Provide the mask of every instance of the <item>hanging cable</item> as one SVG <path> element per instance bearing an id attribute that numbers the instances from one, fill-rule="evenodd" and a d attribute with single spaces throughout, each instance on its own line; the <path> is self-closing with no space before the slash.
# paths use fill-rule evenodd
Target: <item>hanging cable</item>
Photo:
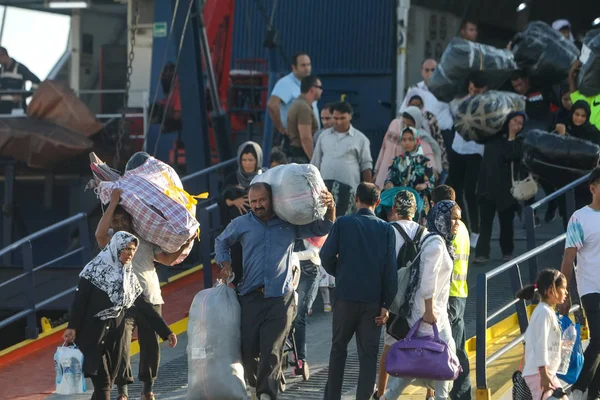
<path id="1" fill-rule="evenodd" d="M 186 31 L 188 26 L 192 8 L 195 0 L 189 0 L 189 5 L 183 27 L 179 44 L 173 75 L 171 79 L 170 85 L 171 89 L 167 98 L 166 104 L 169 104 L 174 91 L 174 83 L 177 76 L 177 72 Z M 158 146 L 160 139 L 160 135 L 162 131 L 164 124 L 166 120 L 167 112 L 163 113 L 163 114 L 159 130 L 159 134 L 155 143 L 154 150 L 152 154 L 155 158 L 157 152 Z M 206 110 L 203 111 L 206 112 Z"/>
<path id="2" fill-rule="evenodd" d="M 152 117 L 156 103 L 158 95 L 158 91 L 161 79 L 162 71 L 165 65 L 168 55 L 169 46 L 171 42 L 171 38 L 173 33 L 174 28 L 175 20 L 179 7 L 180 0 L 176 0 L 176 1 L 172 18 L 169 32 L 167 38 L 166 46 L 163 54 L 163 58 L 161 64 L 161 71 L 158 76 L 158 79 L 155 85 L 154 94 L 153 92 L 150 111 L 148 115 Z M 144 151 L 146 151 L 146 146 L 147 138 L 149 131 L 150 124 L 149 123 L 144 134 Z"/>

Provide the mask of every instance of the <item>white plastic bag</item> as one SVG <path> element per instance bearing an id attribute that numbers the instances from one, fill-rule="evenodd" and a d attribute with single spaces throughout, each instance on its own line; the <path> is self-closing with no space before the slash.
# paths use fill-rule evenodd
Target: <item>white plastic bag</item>
<path id="1" fill-rule="evenodd" d="M 54 360 L 56 372 L 56 393 L 62 395 L 82 394 L 86 392 L 86 384 L 84 375 L 82 370 L 83 362 L 83 353 L 75 346 L 66 346 L 59 346 L 54 356 Z"/>
<path id="2" fill-rule="evenodd" d="M 268 183 L 272 188 L 274 213 L 281 219 L 295 225 L 305 225 L 323 218 L 327 209 L 322 205 L 321 192 L 327 189 L 318 169 L 310 164 L 296 164 L 292 163 L 275 167 L 256 177 L 252 180 L 252 184 L 260 182 Z"/>
<path id="3" fill-rule="evenodd" d="M 188 385 L 187 400 L 247 400 L 247 395 L 241 353 L 241 309 L 235 291 L 223 283 L 218 283 L 215 287 L 201 291 L 195 296 L 190 309 L 188 323 L 188 343 L 187 347 L 188 365 Z"/>

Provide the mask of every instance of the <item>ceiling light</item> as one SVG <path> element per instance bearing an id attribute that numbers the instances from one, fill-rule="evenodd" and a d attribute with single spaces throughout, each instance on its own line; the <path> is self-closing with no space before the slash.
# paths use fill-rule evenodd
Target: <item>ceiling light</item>
<path id="1" fill-rule="evenodd" d="M 517 12 L 521 12 L 525 10 L 528 6 L 529 5 L 525 2 L 523 2 L 519 4 L 516 10 Z"/>
<path id="2" fill-rule="evenodd" d="M 47 4 L 49 8 L 58 9 L 76 9 L 87 8 L 89 5 L 87 1 L 70 1 L 66 0 L 60 1 L 52 0 L 48 0 Z"/>
<path id="3" fill-rule="evenodd" d="M 599 25 L 600 25 L 600 17 L 597 18 L 593 20 L 595 21 L 592 22 L 592 26 L 595 27 Z"/>

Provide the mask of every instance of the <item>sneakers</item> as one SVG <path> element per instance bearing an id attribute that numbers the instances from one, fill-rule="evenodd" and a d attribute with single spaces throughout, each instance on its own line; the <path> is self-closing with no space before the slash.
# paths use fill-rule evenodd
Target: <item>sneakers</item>
<path id="1" fill-rule="evenodd" d="M 324 312 L 332 312 L 332 308 L 331 304 L 327 303 L 325 303 L 324 306 Z"/>
<path id="2" fill-rule="evenodd" d="M 476 256 L 473 261 L 474 264 L 484 264 L 488 262 L 490 258 L 481 256 Z"/>
<path id="3" fill-rule="evenodd" d="M 503 256 L 502 260 L 506 262 L 511 260 L 515 257 L 511 254 L 506 254 L 508 255 L 503 255 Z"/>

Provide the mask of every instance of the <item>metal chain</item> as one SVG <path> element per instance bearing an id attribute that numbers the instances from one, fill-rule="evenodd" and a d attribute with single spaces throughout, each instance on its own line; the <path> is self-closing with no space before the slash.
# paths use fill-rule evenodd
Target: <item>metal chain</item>
<path id="1" fill-rule="evenodd" d="M 123 98 L 123 106 L 118 135 L 116 146 L 116 152 L 113 161 L 114 168 L 118 169 L 123 145 L 123 139 L 125 135 L 125 128 L 127 123 L 126 114 L 128 107 L 130 84 L 131 86 L 131 77 L 133 69 L 133 63 L 135 55 L 134 50 L 136 42 L 136 36 L 139 17 L 139 6 L 140 0 L 134 0 L 135 4 L 135 8 L 133 22 L 133 26 L 131 27 L 130 44 L 130 48 L 128 58 L 125 92 Z"/>

